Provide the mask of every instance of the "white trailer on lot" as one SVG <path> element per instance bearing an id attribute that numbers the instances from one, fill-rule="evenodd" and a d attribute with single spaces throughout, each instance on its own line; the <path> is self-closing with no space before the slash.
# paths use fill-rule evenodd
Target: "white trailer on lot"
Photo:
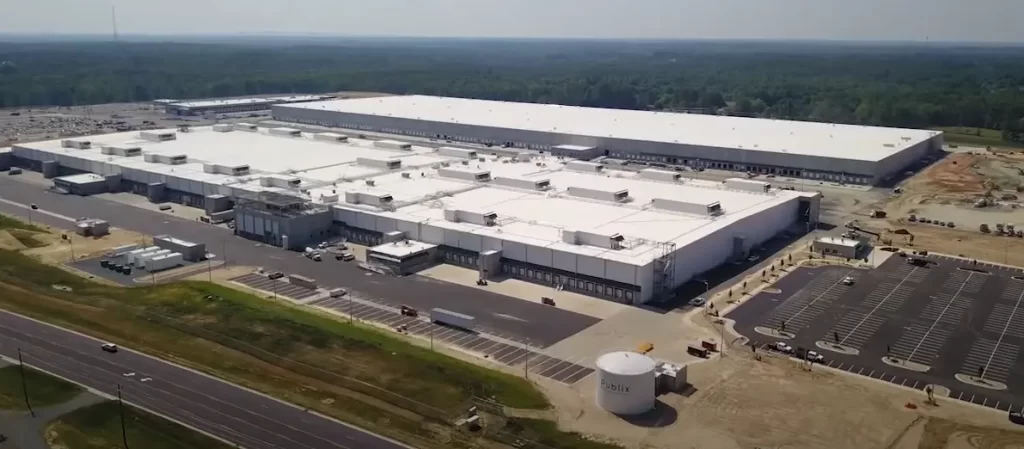
<path id="1" fill-rule="evenodd" d="M 474 326 L 475 318 L 472 316 L 459 313 L 439 308 L 435 308 L 431 310 L 430 318 L 432 322 L 460 328 L 468 330 L 472 330 Z"/>
<path id="2" fill-rule="evenodd" d="M 168 269 L 183 265 L 184 261 L 183 255 L 180 253 L 171 253 L 165 254 L 153 258 L 146 261 L 146 270 L 152 272 L 159 271 Z"/>
<path id="3" fill-rule="evenodd" d="M 134 264 L 137 268 L 141 268 L 145 269 L 149 261 L 150 261 L 154 258 L 168 254 L 170 254 L 172 251 L 164 249 L 160 249 L 153 252 L 141 254 L 135 257 Z"/>
<path id="4" fill-rule="evenodd" d="M 139 255 L 156 251 L 161 248 L 155 246 L 151 246 L 145 248 L 137 249 L 127 252 L 125 255 L 124 253 L 125 259 L 124 261 L 126 265 L 131 265 L 135 263 L 135 258 Z"/>

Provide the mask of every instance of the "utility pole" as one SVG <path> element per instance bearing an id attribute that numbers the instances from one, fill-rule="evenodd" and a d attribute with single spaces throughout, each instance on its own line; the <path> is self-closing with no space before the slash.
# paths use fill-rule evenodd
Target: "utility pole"
<path id="1" fill-rule="evenodd" d="M 208 279 L 212 284 L 212 261 L 210 257 L 207 257 L 208 267 Z"/>
<path id="2" fill-rule="evenodd" d="M 124 405 L 123 403 L 120 384 L 117 384 L 118 403 L 119 405 L 120 419 L 122 434 L 123 445 L 124 449 L 128 449 L 128 445 L 126 431 L 124 413 Z"/>
<path id="3" fill-rule="evenodd" d="M 432 323 L 430 326 L 430 348 L 432 352 L 434 349 L 434 327 L 435 327 Z"/>
<path id="4" fill-rule="evenodd" d="M 528 379 L 529 360 L 530 354 L 530 349 L 529 340 L 527 340 L 525 344 L 526 344 L 526 352 L 527 350 L 524 366 L 524 378 Z"/>
<path id="5" fill-rule="evenodd" d="M 352 297 L 351 294 L 348 294 L 349 316 L 349 323 L 352 324 L 354 320 L 354 302 Z"/>
<path id="6" fill-rule="evenodd" d="M 19 369 L 25 402 L 26 405 L 32 417 L 35 417 L 35 413 L 31 406 L 28 394 L 23 362 L 22 357 L 22 353 L 20 348 L 18 348 Z"/>

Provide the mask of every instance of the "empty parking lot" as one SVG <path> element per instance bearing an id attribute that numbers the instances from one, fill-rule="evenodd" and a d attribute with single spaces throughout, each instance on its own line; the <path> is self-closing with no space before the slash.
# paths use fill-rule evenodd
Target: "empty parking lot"
<path id="1" fill-rule="evenodd" d="M 272 293 L 276 296 L 279 296 L 296 300 L 300 300 L 312 297 L 318 295 L 318 290 L 308 288 L 289 283 L 285 278 L 273 280 L 262 274 L 252 273 L 230 279 L 230 281 L 238 283 L 262 291 Z"/>
<path id="2" fill-rule="evenodd" d="M 1003 410 L 1024 410 L 1024 360 L 1020 353 L 1024 340 L 1024 311 L 1020 307 L 1024 298 L 1024 273 L 1016 269 L 940 256 L 929 256 L 930 265 L 920 267 L 908 264 L 904 258 L 894 256 L 874 270 L 855 270 L 839 267 L 799 269 L 777 282 L 778 293 L 760 293 L 728 315 L 737 322 L 736 329 L 760 348 L 780 339 L 793 346 L 817 350 L 826 356 L 826 364 L 834 368 L 922 390 L 928 383 L 950 388 L 951 397 Z M 960 381 L 960 379 L 980 376 L 984 387 Z M 784 339 L 771 334 L 783 328 L 794 338 Z M 855 278 L 855 285 L 843 285 L 841 281 L 847 274 Z M 846 349 L 847 353 L 827 350 L 834 343 Z"/>
<path id="3" fill-rule="evenodd" d="M 311 305 L 330 309 L 358 320 L 376 322 L 392 327 L 405 326 L 409 334 L 430 339 L 437 343 L 457 347 L 505 365 L 522 369 L 525 374 L 538 375 L 571 385 L 593 373 L 593 369 L 582 365 L 583 360 L 566 360 L 550 357 L 539 352 L 543 347 L 536 346 L 524 341 L 517 341 L 486 334 L 431 323 L 426 317 L 416 317 L 404 316 L 396 309 L 378 302 L 343 297 L 321 299 L 310 302 Z"/>

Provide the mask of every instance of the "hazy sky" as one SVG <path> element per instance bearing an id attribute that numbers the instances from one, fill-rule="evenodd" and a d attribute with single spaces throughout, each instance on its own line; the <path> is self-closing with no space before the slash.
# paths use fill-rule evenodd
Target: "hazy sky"
<path id="1" fill-rule="evenodd" d="M 385 36 L 474 37 L 514 37 L 740 39 L 929 40 L 946 41 L 1024 42 L 1024 28 L 1018 24 L 1024 13 L 1024 0 L 115 0 L 119 30 L 123 34 L 210 34 L 265 33 Z M 0 33 L 86 33 L 107 34 L 111 33 L 111 0 L 0 0 Z"/>

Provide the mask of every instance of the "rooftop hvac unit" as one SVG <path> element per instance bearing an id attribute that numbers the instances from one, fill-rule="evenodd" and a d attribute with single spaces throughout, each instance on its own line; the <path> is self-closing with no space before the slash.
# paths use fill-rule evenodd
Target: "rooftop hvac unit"
<path id="1" fill-rule="evenodd" d="M 616 202 L 623 202 L 627 201 L 629 197 L 628 190 L 602 190 L 589 188 L 575 187 L 569 187 L 567 190 L 568 195 L 576 197 L 585 198 L 603 201 Z"/>
<path id="2" fill-rule="evenodd" d="M 573 171 L 588 172 L 595 173 L 602 172 L 604 168 L 603 165 L 596 163 L 581 161 L 572 161 L 566 164 L 566 169 Z"/>
<path id="3" fill-rule="evenodd" d="M 356 159 L 356 165 L 393 170 L 401 167 L 401 160 L 396 158 L 383 158 L 361 157 Z"/>
<path id="4" fill-rule="evenodd" d="M 364 204 L 376 206 L 387 206 L 393 202 L 393 197 L 391 194 L 383 193 L 361 192 L 354 192 L 350 191 L 345 193 L 345 202 L 351 204 Z"/>
<path id="5" fill-rule="evenodd" d="M 157 163 L 171 165 L 181 165 L 187 163 L 188 161 L 187 155 L 181 154 L 170 154 L 148 153 L 144 153 L 144 161 L 152 163 Z"/>
<path id="6" fill-rule="evenodd" d="M 271 128 L 268 132 L 272 135 L 280 136 L 301 137 L 301 133 L 298 129 L 281 127 L 283 128 Z"/>
<path id="7" fill-rule="evenodd" d="M 674 171 L 653 169 L 646 169 L 639 172 L 639 177 L 642 179 L 670 182 L 678 182 L 682 178 L 680 174 Z"/>
<path id="8" fill-rule="evenodd" d="M 176 132 L 172 131 L 141 131 L 140 134 L 140 138 L 147 141 L 156 142 L 162 142 L 167 141 L 176 140 Z"/>
<path id="9" fill-rule="evenodd" d="M 330 204 L 337 203 L 339 199 L 339 195 L 331 193 L 333 194 L 325 194 L 321 195 L 320 200 L 323 203 Z"/>
<path id="10" fill-rule="evenodd" d="M 730 178 L 725 180 L 725 186 L 730 189 L 750 192 L 763 193 L 768 193 L 771 187 L 769 183 L 761 181 L 739 178 Z"/>
<path id="11" fill-rule="evenodd" d="M 402 178 L 410 179 L 411 178 L 411 174 L 407 172 L 402 172 L 404 173 L 401 173 Z"/>
<path id="12" fill-rule="evenodd" d="M 491 177 L 490 172 L 486 170 L 469 170 L 458 168 L 440 168 L 437 172 L 439 176 L 447 178 L 459 179 L 461 180 L 475 182 L 485 182 L 490 181 Z"/>
<path id="13" fill-rule="evenodd" d="M 301 182 L 300 178 L 281 175 L 269 175 L 260 178 L 260 184 L 265 187 L 275 187 L 292 189 L 300 187 Z"/>
<path id="14" fill-rule="evenodd" d="M 451 147 L 439 147 L 437 150 L 438 154 L 442 156 L 471 159 L 477 158 L 477 152 L 473 150 Z"/>
<path id="15" fill-rule="evenodd" d="M 326 133 L 318 133 L 314 135 L 314 140 L 330 142 L 348 142 L 348 137 L 341 134 L 325 132 Z"/>
<path id="16" fill-rule="evenodd" d="M 250 174 L 250 169 L 249 165 L 242 164 L 240 165 L 226 165 L 207 163 L 203 163 L 203 169 L 205 173 L 218 174 L 233 176 L 242 176 Z"/>
<path id="17" fill-rule="evenodd" d="M 61 145 L 63 148 L 84 149 L 91 149 L 91 141 L 82 139 L 65 139 L 61 141 Z"/>
<path id="18" fill-rule="evenodd" d="M 234 130 L 244 131 L 256 132 L 258 129 L 257 125 L 252 124 L 248 123 L 237 123 L 233 125 Z"/>
<path id="19" fill-rule="evenodd" d="M 378 148 L 390 149 L 397 150 L 411 150 L 411 144 L 399 141 L 393 140 L 378 140 L 373 142 L 373 145 Z"/>
<path id="20" fill-rule="evenodd" d="M 608 249 L 617 250 L 622 248 L 623 236 L 617 233 L 609 234 L 588 231 L 570 230 L 562 230 L 562 242 L 575 245 L 583 245 L 599 247 Z"/>
<path id="21" fill-rule="evenodd" d="M 475 224 L 483 226 L 495 226 L 497 219 L 497 214 L 493 212 L 479 212 L 466 210 L 446 209 L 444 212 L 445 219 L 452 222 L 462 222 Z"/>
<path id="22" fill-rule="evenodd" d="M 366 181 L 365 179 L 365 184 L 368 186 L 375 186 L 375 180 L 371 179 L 367 179 Z"/>
<path id="23" fill-rule="evenodd" d="M 103 146 L 101 150 L 103 154 L 120 156 L 127 157 L 135 157 L 141 155 L 142 151 L 141 147 L 135 147 L 112 145 L 107 146 Z"/>
<path id="24" fill-rule="evenodd" d="M 652 202 L 652 206 L 656 209 L 668 210 L 678 212 L 687 213 L 705 216 L 715 216 L 719 215 L 723 212 L 719 202 L 715 201 L 704 202 L 672 200 L 661 198 L 655 198 Z"/>
<path id="25" fill-rule="evenodd" d="M 216 132 L 229 132 L 234 130 L 234 127 L 230 124 L 215 124 L 212 129 Z"/>
<path id="26" fill-rule="evenodd" d="M 535 180 L 523 178 L 505 177 L 496 177 L 491 181 L 495 184 L 510 187 L 531 190 L 545 190 L 550 188 L 550 181 L 546 179 Z"/>

